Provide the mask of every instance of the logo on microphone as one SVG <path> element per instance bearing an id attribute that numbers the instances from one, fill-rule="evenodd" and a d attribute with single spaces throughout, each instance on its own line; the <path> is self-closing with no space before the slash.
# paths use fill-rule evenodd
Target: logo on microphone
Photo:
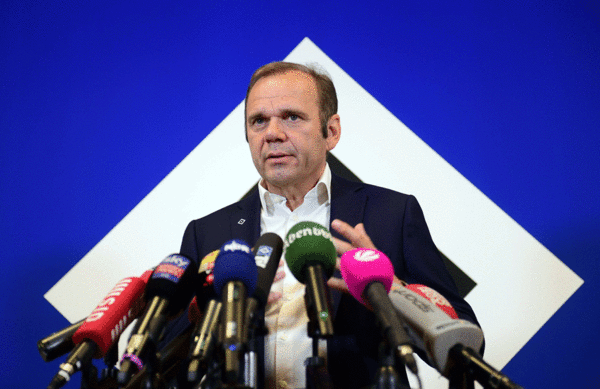
<path id="1" fill-rule="evenodd" d="M 180 255 L 173 254 L 164 259 L 156 268 L 152 276 L 153 279 L 160 278 L 167 279 L 173 282 L 177 283 L 184 273 L 188 266 L 190 262 L 190 260 Z"/>
<path id="2" fill-rule="evenodd" d="M 297 239 L 308 236 L 316 236 L 314 237 L 320 236 L 326 239 L 331 240 L 332 238 L 331 233 L 325 228 L 321 226 L 317 227 L 318 226 L 308 226 L 295 231 L 289 232 L 284 242 L 284 248 L 287 248 L 291 244 Z"/>
<path id="3" fill-rule="evenodd" d="M 257 251 L 256 254 L 255 258 L 256 266 L 263 268 L 265 268 L 271 255 L 273 251 L 273 248 L 269 246 L 260 246 Z"/>
<path id="4" fill-rule="evenodd" d="M 212 286 L 214 281 L 213 269 L 214 269 L 216 258 L 221 250 L 217 249 L 206 255 L 202 260 L 200 265 L 198 275 L 199 273 L 199 280 L 203 286 L 207 287 L 208 285 Z"/>
<path id="5" fill-rule="evenodd" d="M 127 278 L 120 281 L 109 293 L 92 312 L 87 318 L 85 322 L 93 322 L 98 320 L 102 318 L 104 314 L 109 308 L 116 300 L 116 297 L 120 296 L 126 289 L 132 281 L 132 278 Z"/>
<path id="6" fill-rule="evenodd" d="M 357 250 L 354 255 L 354 259 L 361 262 L 371 262 L 376 260 L 380 258 L 380 254 L 377 252 L 373 250 L 369 249 L 366 249 L 362 250 Z"/>
<path id="7" fill-rule="evenodd" d="M 243 251 L 247 253 L 250 253 L 250 247 L 245 244 L 240 243 L 235 241 L 236 240 L 232 240 L 231 242 L 224 245 L 223 250 L 224 251 Z"/>

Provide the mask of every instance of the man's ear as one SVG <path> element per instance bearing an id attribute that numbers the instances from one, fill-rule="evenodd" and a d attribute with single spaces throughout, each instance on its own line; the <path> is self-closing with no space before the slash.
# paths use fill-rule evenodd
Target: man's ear
<path id="1" fill-rule="evenodd" d="M 327 135 L 328 135 L 326 139 L 327 143 L 327 150 L 330 151 L 336 146 L 340 139 L 341 133 L 341 128 L 340 117 L 337 113 L 329 118 L 327 125 Z"/>

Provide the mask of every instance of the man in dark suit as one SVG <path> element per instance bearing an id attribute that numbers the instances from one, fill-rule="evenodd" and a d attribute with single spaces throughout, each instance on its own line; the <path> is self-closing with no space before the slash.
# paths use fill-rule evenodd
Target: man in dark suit
<path id="1" fill-rule="evenodd" d="M 327 153 L 335 147 L 341 137 L 341 124 L 337 109 L 337 98 L 334 86 L 328 76 L 301 65 L 280 62 L 263 66 L 253 74 L 246 96 L 245 119 L 246 135 L 254 164 L 262 179 L 254 190 L 244 199 L 189 224 L 183 238 L 181 253 L 199 262 L 205 255 L 218 248 L 228 239 L 243 239 L 253 245 L 263 232 L 276 232 L 282 236 L 298 221 L 311 220 L 331 227 L 338 255 L 356 247 L 378 248 L 391 259 L 395 272 L 395 281 L 428 285 L 447 298 L 461 318 L 478 323 L 471 308 L 460 296 L 429 233 L 421 208 L 414 197 L 371 185 L 349 181 L 332 174 L 326 161 Z M 306 339 L 306 312 L 303 301 L 303 286 L 294 279 L 286 265 L 282 262 L 266 309 L 266 322 L 271 334 L 265 339 L 266 385 L 282 389 L 304 387 L 303 364 L 310 341 Z M 335 290 L 333 294 L 334 336 L 321 351 L 326 355 L 328 370 L 336 387 L 359 388 L 372 384 L 378 364 L 377 350 L 381 339 L 374 315 L 349 295 L 342 279 L 334 277 L 327 283 Z M 403 370 L 401 376 L 407 379 Z"/>

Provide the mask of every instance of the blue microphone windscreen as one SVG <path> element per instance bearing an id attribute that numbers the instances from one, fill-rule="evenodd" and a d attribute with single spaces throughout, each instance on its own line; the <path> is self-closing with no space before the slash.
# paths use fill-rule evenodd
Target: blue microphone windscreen
<path id="1" fill-rule="evenodd" d="M 241 240 L 232 240 L 225 243 L 221 248 L 215 262 L 213 271 L 215 292 L 220 295 L 224 286 L 231 281 L 240 281 L 246 286 L 247 294 L 251 295 L 254 291 L 257 281 L 257 267 L 249 245 Z"/>

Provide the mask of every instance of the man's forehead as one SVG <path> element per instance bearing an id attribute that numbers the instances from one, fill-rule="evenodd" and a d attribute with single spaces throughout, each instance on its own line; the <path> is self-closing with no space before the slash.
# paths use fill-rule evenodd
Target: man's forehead
<path id="1" fill-rule="evenodd" d="M 263 77 L 257 81 L 250 91 L 249 98 L 259 96 L 263 98 L 268 97 L 275 97 L 279 95 L 285 95 L 296 96 L 299 94 L 317 95 L 317 88 L 315 80 L 308 74 L 298 71 L 289 71 L 284 73 L 280 73 Z"/>
<path id="2" fill-rule="evenodd" d="M 312 88 L 316 88 L 315 82 L 313 78 L 310 74 L 297 70 L 287 70 L 289 71 L 280 72 L 268 75 L 261 78 L 256 82 L 255 86 L 261 83 L 269 82 L 270 83 L 288 83 L 294 85 L 303 86 L 307 84 Z"/>
<path id="3" fill-rule="evenodd" d="M 271 108 L 273 104 L 281 105 L 290 105 L 286 108 L 292 108 L 307 104 L 313 103 L 317 104 L 318 95 L 317 91 L 316 84 L 310 75 L 297 71 L 290 71 L 285 73 L 267 76 L 257 81 L 249 93 L 247 102 L 249 110 L 254 108 L 259 109 L 266 109 Z"/>

